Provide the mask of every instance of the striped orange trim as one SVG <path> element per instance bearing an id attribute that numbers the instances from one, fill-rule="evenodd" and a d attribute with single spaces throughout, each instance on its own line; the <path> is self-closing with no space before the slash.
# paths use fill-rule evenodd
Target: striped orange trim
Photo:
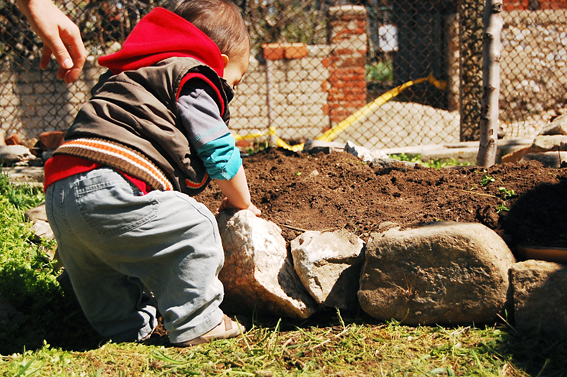
<path id="1" fill-rule="evenodd" d="M 162 190 L 173 190 L 173 186 L 161 170 L 144 156 L 140 153 L 120 144 L 106 140 L 83 138 L 69 141 L 63 144 L 54 153 L 71 155 L 84 158 L 110 166 L 140 179 L 148 183 L 153 189 Z"/>
<path id="2" fill-rule="evenodd" d="M 185 183 L 187 186 L 188 187 L 195 189 L 201 188 L 204 185 L 208 183 L 208 179 L 209 177 L 207 173 L 205 173 L 203 180 L 199 183 L 192 182 L 191 180 L 187 179 L 185 179 Z"/>

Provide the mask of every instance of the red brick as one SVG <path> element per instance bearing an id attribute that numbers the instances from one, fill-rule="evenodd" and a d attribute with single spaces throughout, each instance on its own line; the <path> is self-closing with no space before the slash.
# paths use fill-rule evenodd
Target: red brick
<path id="1" fill-rule="evenodd" d="M 284 47 L 280 45 L 282 44 L 276 43 L 273 43 L 269 44 L 264 44 L 262 45 L 264 58 L 268 60 L 280 60 L 284 59 L 285 53 Z"/>
<path id="2" fill-rule="evenodd" d="M 11 136 L 6 138 L 5 139 L 5 144 L 8 145 L 23 145 L 23 143 L 21 139 L 17 133 L 16 133 Z"/>
<path id="3" fill-rule="evenodd" d="M 503 9 L 507 11 L 512 10 L 528 10 L 529 8 L 529 0 L 504 0 L 503 3 Z"/>
<path id="4" fill-rule="evenodd" d="M 346 89 L 349 93 L 354 94 L 362 94 L 366 95 L 366 88 L 354 87 L 350 87 Z"/>
<path id="5" fill-rule="evenodd" d="M 64 141 L 65 131 L 47 131 L 49 132 L 44 132 L 39 135 L 39 146 L 42 151 L 51 151 L 57 149 Z"/>
<path id="6" fill-rule="evenodd" d="M 292 43 L 290 44 L 284 44 L 284 50 L 285 58 L 288 59 L 297 59 L 306 57 L 308 53 L 307 49 L 307 45 L 304 43 Z"/>
<path id="7" fill-rule="evenodd" d="M 247 148 L 245 147 L 250 147 L 253 145 L 253 141 L 252 140 L 248 140 L 242 139 L 238 141 L 236 141 L 235 145 L 238 147 Z"/>
<path id="8" fill-rule="evenodd" d="M 352 55 L 354 52 L 354 50 L 352 49 L 336 49 L 335 52 L 336 55 Z"/>
<path id="9" fill-rule="evenodd" d="M 539 9 L 553 9 L 551 10 L 566 9 L 567 7 L 567 0 L 540 0 L 539 5 Z"/>

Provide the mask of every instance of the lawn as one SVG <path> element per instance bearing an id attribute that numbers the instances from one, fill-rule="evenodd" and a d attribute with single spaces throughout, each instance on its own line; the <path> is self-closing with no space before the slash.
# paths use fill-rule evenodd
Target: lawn
<path id="1" fill-rule="evenodd" d="M 7 376 L 174 376 L 197 375 L 274 376 L 505 376 L 567 376 L 567 344 L 545 338 L 536 331 L 523 333 L 514 329 L 512 319 L 503 318 L 500 323 L 449 327 L 439 326 L 407 326 L 396 321 L 380 323 L 360 312 L 341 312 L 337 310 L 322 312 L 303 322 L 282 318 L 269 318 L 252 314 L 252 328 L 244 336 L 189 348 L 177 348 L 170 346 L 165 336 L 155 336 L 144 343 L 115 343 L 101 339 L 90 327 L 74 300 L 59 285 L 54 265 L 47 256 L 47 251 L 56 247 L 54 242 L 36 241 L 23 214 L 43 201 L 41 189 L 23 185 L 13 186 L 3 174 L 0 180 L 0 218 L 2 222 L 0 264 L 0 294 L 22 314 L 18 321 L 5 321 L 0 328 L 0 374 Z"/>

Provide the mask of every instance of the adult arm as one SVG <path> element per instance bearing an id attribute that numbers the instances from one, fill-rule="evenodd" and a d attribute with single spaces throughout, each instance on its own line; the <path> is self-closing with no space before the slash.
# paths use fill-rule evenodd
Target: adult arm
<path id="1" fill-rule="evenodd" d="M 41 69 L 46 69 L 52 54 L 54 55 L 60 67 L 57 74 L 58 79 L 63 79 L 67 84 L 77 80 L 84 66 L 87 54 L 80 33 L 79 28 L 67 17 L 59 9 L 51 0 L 18 0 L 18 6 L 30 23 L 32 28 L 38 35 L 44 43 L 40 65 Z"/>

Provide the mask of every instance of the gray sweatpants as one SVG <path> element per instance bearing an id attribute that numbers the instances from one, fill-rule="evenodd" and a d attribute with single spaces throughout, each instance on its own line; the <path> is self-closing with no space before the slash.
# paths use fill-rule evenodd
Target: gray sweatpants
<path id="1" fill-rule="evenodd" d="M 58 253 L 69 275 L 79 302 L 88 320 L 98 332 L 116 342 L 140 340 L 150 333 L 156 325 L 156 309 L 143 291 L 144 285 L 153 293 L 172 343 L 184 342 L 202 335 L 220 323 L 223 315 L 219 307 L 223 297 L 223 287 L 217 276 L 225 260 L 217 224 L 212 213 L 202 204 L 182 193 L 170 191 L 154 191 L 144 195 L 119 173 L 110 168 L 99 168 L 92 171 L 75 175 L 53 183 L 46 191 L 46 207 L 48 219 L 58 242 Z"/>

